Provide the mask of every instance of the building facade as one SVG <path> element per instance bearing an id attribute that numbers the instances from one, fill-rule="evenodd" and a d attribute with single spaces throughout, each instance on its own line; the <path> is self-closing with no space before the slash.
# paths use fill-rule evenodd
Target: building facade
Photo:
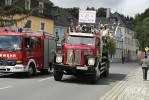
<path id="1" fill-rule="evenodd" d="M 58 46 L 61 47 L 61 41 L 64 36 L 64 34 L 68 32 L 68 30 L 72 23 L 73 24 L 76 26 L 78 24 L 78 20 L 69 13 L 64 9 L 59 7 L 55 7 L 55 11 L 56 15 L 54 22 L 54 35 L 57 31 L 59 38 L 59 39 L 57 43 Z"/>
<path id="2" fill-rule="evenodd" d="M 127 18 L 120 14 L 116 12 L 115 13 L 111 13 L 109 12 L 105 18 L 101 17 L 97 18 L 97 21 L 99 21 L 95 23 L 99 23 L 107 26 L 109 30 L 109 33 L 112 34 L 112 35 L 116 42 L 116 52 L 111 58 L 111 62 L 122 62 L 122 58 L 124 57 L 125 58 L 125 62 L 129 62 L 139 60 L 138 55 L 138 51 L 137 40 L 135 39 L 133 39 L 133 37 L 135 33 L 132 23 L 129 23 L 131 22 L 127 20 Z M 106 11 L 110 11 L 109 9 Z"/>
<path id="3" fill-rule="evenodd" d="M 53 3 L 48 0 L 20 0 L 21 4 L 22 2 L 22 7 L 24 7 L 24 9 L 38 9 L 35 12 L 28 17 L 21 21 L 16 24 L 18 25 L 14 25 L 13 28 L 17 29 L 18 28 L 26 28 L 30 29 L 34 32 L 40 30 L 46 31 L 47 32 L 51 34 L 53 34 L 54 21 L 53 14 L 53 5 L 54 7 Z M 0 3 L 2 3 L 6 5 L 11 5 L 13 2 L 13 0 L 1 0 Z M 13 16 L 14 19 L 18 19 L 25 16 L 26 15 L 17 15 Z"/>

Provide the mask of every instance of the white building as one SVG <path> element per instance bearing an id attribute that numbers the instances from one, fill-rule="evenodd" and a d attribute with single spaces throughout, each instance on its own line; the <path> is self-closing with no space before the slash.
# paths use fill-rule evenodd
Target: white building
<path id="1" fill-rule="evenodd" d="M 117 46 L 116 49 L 116 53 L 112 56 L 111 61 L 114 62 L 122 62 L 122 57 L 125 57 L 125 60 L 126 62 L 135 61 L 139 59 L 138 56 L 138 52 L 137 52 L 138 50 L 137 43 L 136 39 L 133 39 L 133 38 L 135 31 L 134 31 L 132 23 L 131 24 L 129 20 L 127 20 L 127 18 L 122 15 L 121 15 L 118 13 L 117 12 L 112 14 L 112 13 L 108 12 L 110 13 L 107 13 L 107 17 L 105 18 L 101 17 L 103 18 L 97 18 L 97 23 L 100 22 L 100 23 L 108 26 L 111 34 L 112 32 L 113 34 L 113 35 L 116 41 Z M 109 9 L 106 11 L 110 11 Z"/>

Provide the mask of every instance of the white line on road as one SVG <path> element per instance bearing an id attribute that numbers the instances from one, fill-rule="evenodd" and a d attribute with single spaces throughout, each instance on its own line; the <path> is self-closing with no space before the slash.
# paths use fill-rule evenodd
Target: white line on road
<path id="1" fill-rule="evenodd" d="M 4 87 L 0 88 L 0 90 L 10 88 L 13 86 L 6 86 L 8 87 Z"/>
<path id="2" fill-rule="evenodd" d="M 37 80 L 41 82 L 42 81 L 44 81 L 49 80 L 54 78 L 52 77 L 48 77 L 50 78 L 44 78 L 46 79 Z"/>

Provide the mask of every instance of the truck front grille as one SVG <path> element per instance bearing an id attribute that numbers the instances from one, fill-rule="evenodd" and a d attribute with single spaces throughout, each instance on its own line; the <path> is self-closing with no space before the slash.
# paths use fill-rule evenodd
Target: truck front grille
<path id="1" fill-rule="evenodd" d="M 73 56 L 73 50 L 68 50 L 67 53 L 67 62 L 65 63 L 69 64 L 72 64 Z"/>
<path id="2" fill-rule="evenodd" d="M 79 65 L 80 63 L 81 65 L 81 50 L 76 50 L 75 53 L 75 64 Z"/>
<path id="3" fill-rule="evenodd" d="M 67 62 L 65 63 L 70 64 L 80 65 L 81 63 L 81 50 L 68 50 L 67 53 Z"/>

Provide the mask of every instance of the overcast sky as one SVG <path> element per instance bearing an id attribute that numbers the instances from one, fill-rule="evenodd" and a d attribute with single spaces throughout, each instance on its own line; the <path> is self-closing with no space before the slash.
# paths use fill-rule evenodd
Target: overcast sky
<path id="1" fill-rule="evenodd" d="M 91 7 L 93 7 L 97 9 L 98 8 L 102 7 L 107 8 L 111 8 L 111 12 L 116 12 L 116 11 L 120 13 L 120 14 L 124 14 L 125 16 L 130 15 L 128 16 L 134 17 L 135 15 L 136 14 L 141 13 L 145 11 L 145 9 L 149 8 L 149 0 L 49 0 L 53 2 L 55 6 L 64 7 L 62 8 L 67 8 L 78 7 L 82 9 L 80 10 L 84 10 L 88 7 L 86 6 Z"/>

